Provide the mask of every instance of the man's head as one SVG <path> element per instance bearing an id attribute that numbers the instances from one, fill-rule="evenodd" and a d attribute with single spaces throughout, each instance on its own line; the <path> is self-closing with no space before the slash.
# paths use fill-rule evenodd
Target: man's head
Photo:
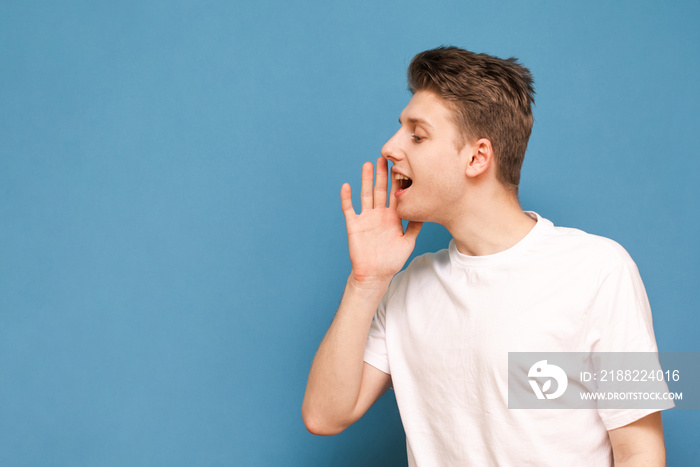
<path id="1" fill-rule="evenodd" d="M 441 47 L 416 54 L 408 69 L 408 84 L 411 92 L 430 91 L 445 101 L 453 112 L 453 119 L 461 135 L 455 143 L 459 147 L 482 138 L 488 139 L 492 145 L 497 168 L 496 177 L 507 189 L 517 193 L 521 168 L 533 124 L 532 107 L 534 100 L 533 78 L 528 69 L 522 66 L 513 58 L 504 60 L 484 54 L 477 54 L 454 47 Z"/>

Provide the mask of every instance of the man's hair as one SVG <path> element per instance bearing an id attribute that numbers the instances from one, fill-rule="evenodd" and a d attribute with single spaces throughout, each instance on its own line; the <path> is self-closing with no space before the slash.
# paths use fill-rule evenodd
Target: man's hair
<path id="1" fill-rule="evenodd" d="M 484 54 L 478 54 L 455 47 L 440 47 L 417 54 L 409 65 L 407 76 L 409 89 L 413 93 L 423 90 L 433 92 L 449 103 L 454 112 L 454 121 L 461 133 L 460 141 L 456 142 L 459 147 L 482 138 L 490 140 L 494 150 L 497 167 L 497 179 L 509 189 L 517 193 L 521 168 L 533 123 L 532 107 L 534 100 L 533 78 L 529 70 L 520 64 L 515 58 L 503 59 Z"/>

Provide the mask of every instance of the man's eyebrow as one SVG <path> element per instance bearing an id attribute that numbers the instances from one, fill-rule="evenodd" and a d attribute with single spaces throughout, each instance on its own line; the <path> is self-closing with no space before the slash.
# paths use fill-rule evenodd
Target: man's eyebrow
<path id="1" fill-rule="evenodd" d="M 432 128 L 432 126 L 427 120 L 420 118 L 413 117 L 409 117 L 407 120 L 408 123 L 415 124 L 420 124 L 430 128 Z M 403 124 L 401 120 L 401 119 L 400 115 L 398 119 L 399 124 Z"/>

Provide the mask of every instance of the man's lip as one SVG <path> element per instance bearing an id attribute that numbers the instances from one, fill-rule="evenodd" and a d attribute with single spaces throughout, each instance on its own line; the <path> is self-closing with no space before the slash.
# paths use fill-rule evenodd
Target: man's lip
<path id="1" fill-rule="evenodd" d="M 398 188 L 397 188 L 394 194 L 395 197 L 398 198 L 412 187 L 409 187 L 404 189 Z"/>
<path id="2" fill-rule="evenodd" d="M 408 176 L 408 175 L 401 171 L 396 169 L 395 167 L 392 167 L 391 171 L 392 175 L 392 179 L 394 179 L 396 174 L 399 174 L 405 177 L 412 178 Z"/>
<path id="3" fill-rule="evenodd" d="M 392 183 L 396 183 L 395 174 L 399 174 L 412 180 L 414 180 L 403 172 L 404 171 L 396 170 L 393 166 L 391 172 L 392 174 Z M 403 189 L 399 188 L 400 184 L 397 184 L 396 190 L 394 192 L 394 196 L 397 198 L 411 188 L 410 186 L 407 188 Z"/>

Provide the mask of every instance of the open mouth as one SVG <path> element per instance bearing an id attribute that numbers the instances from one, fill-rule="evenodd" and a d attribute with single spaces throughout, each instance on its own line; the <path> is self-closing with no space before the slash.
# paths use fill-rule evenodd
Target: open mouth
<path id="1" fill-rule="evenodd" d="M 394 177 L 398 184 L 398 190 L 401 191 L 408 189 L 412 184 L 412 180 L 409 178 L 401 174 L 397 173 L 396 172 L 395 177 Z"/>

